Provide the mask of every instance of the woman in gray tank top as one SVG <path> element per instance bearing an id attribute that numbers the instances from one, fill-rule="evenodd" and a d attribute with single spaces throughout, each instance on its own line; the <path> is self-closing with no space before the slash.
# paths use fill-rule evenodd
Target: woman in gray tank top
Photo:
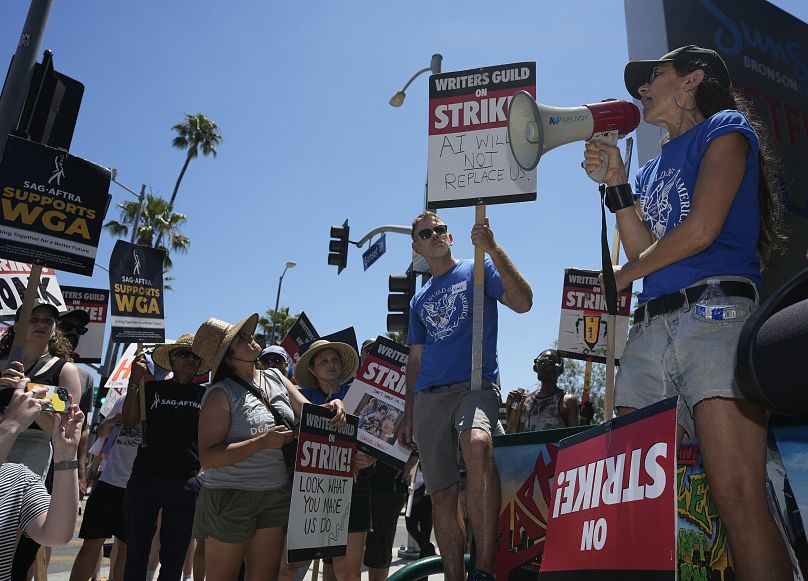
<path id="1" fill-rule="evenodd" d="M 196 333 L 193 348 L 211 368 L 215 380 L 204 396 L 199 422 L 199 453 L 204 472 L 194 521 L 194 538 L 205 540 L 206 577 L 211 581 L 236 579 L 242 562 L 246 563 L 246 580 L 276 579 L 281 561 L 292 489 L 281 447 L 294 439 L 294 432 L 287 427 L 296 424 L 306 400 L 288 380 L 275 370 L 258 371 L 255 364 L 262 349 L 253 338 L 258 316 L 254 314 L 235 325 L 211 318 L 202 325 Z M 345 424 L 345 413 L 341 401 L 332 401 L 324 405 L 335 412 L 334 424 Z"/>

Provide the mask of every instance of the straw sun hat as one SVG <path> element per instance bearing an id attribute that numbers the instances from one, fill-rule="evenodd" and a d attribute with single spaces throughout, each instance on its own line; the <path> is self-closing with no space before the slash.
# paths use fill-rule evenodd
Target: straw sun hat
<path id="1" fill-rule="evenodd" d="M 194 335 L 189 333 L 181 335 L 174 343 L 169 343 L 161 344 L 155 347 L 152 354 L 152 358 L 155 363 L 164 369 L 171 371 L 172 369 L 170 359 L 170 355 L 172 351 L 178 348 L 186 348 L 199 355 L 199 353 L 192 347 L 194 340 Z M 203 359 L 197 372 L 197 376 L 207 372 L 208 368 Z"/>
<path id="2" fill-rule="evenodd" d="M 313 342 L 300 358 L 294 368 L 294 379 L 299 386 L 312 388 L 318 386 L 319 382 L 310 367 L 313 359 L 318 353 L 326 349 L 333 349 L 338 355 L 342 364 L 342 372 L 337 380 L 340 385 L 355 377 L 359 364 L 358 354 L 350 345 L 340 342 L 332 342 L 325 340 L 318 340 Z"/>
<path id="3" fill-rule="evenodd" d="M 233 324 L 214 318 L 210 318 L 199 327 L 193 340 L 193 351 L 201 357 L 203 366 L 210 368 L 212 375 L 215 375 L 230 345 L 238 334 L 242 330 L 252 335 L 256 328 L 259 315 L 254 313 L 238 323 Z"/>

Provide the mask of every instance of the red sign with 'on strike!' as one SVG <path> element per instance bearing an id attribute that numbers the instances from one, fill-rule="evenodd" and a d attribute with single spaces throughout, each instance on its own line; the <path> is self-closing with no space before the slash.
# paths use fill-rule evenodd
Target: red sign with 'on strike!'
<path id="1" fill-rule="evenodd" d="M 573 580 L 639 579 L 648 580 L 674 579 L 676 567 L 676 398 L 671 398 L 561 441 L 553 483 L 552 503 L 541 570 L 542 578 Z"/>

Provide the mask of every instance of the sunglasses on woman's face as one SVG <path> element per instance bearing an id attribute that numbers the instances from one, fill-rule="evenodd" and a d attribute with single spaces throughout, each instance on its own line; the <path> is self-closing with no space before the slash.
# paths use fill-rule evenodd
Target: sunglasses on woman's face
<path id="1" fill-rule="evenodd" d="M 171 352 L 171 357 L 174 358 L 200 360 L 200 357 L 191 351 L 189 350 L 175 350 Z"/>
<path id="2" fill-rule="evenodd" d="M 58 321 L 57 327 L 64 332 L 68 332 L 75 331 L 78 335 L 82 336 L 86 334 L 88 330 L 88 328 L 84 326 L 78 325 L 68 321 Z"/>
<path id="3" fill-rule="evenodd" d="M 427 240 L 431 238 L 433 234 L 433 232 L 439 236 L 443 235 L 448 231 L 448 227 L 445 225 L 438 225 L 433 228 L 424 228 L 417 232 L 418 237 L 422 240 Z"/>

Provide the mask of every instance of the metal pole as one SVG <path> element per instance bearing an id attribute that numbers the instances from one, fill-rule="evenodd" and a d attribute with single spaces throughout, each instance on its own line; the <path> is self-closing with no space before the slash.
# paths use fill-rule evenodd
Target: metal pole
<path id="1" fill-rule="evenodd" d="M 269 345 L 274 345 L 276 334 L 276 327 L 277 313 L 279 306 L 279 300 L 283 278 L 288 268 L 288 266 L 284 268 L 284 269 L 279 279 L 278 287 L 277 291 L 275 307 L 273 313 L 272 329 L 271 329 Z"/>
<path id="2" fill-rule="evenodd" d="M 0 158 L 1 160 L 7 141 L 8 134 L 16 127 L 22 111 L 36 61 L 36 56 L 40 50 L 51 6 L 53 0 L 32 0 L 8 74 L 0 101 Z"/>

